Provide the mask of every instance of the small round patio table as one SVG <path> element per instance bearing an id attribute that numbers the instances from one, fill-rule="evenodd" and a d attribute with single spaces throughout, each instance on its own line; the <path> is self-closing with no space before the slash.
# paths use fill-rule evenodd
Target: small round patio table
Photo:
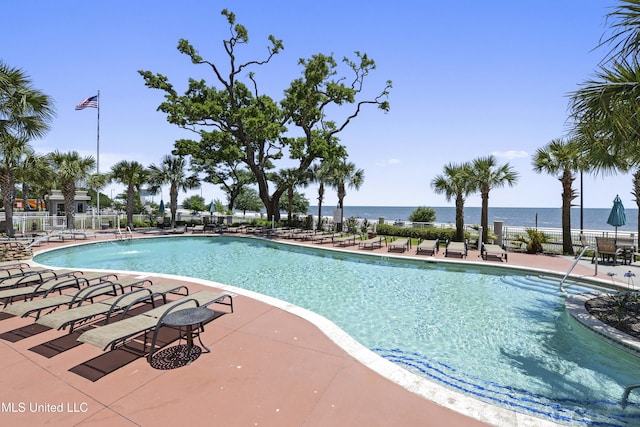
<path id="1" fill-rule="evenodd" d="M 204 345 L 199 334 L 204 331 L 204 323 L 212 319 L 216 313 L 212 310 L 205 307 L 193 307 L 175 311 L 167 314 L 162 323 L 167 326 L 179 328 L 180 332 L 180 338 L 182 338 L 182 328 L 185 328 L 185 333 L 187 344 L 187 359 L 190 358 L 191 349 L 193 348 L 193 340 L 196 336 L 205 352 L 209 353 L 211 350 Z"/>

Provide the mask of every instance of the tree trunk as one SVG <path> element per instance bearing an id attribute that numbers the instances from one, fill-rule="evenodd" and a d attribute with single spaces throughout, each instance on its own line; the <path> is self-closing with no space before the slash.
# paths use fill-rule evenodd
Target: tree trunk
<path id="1" fill-rule="evenodd" d="M 68 186 L 63 186 L 62 191 L 64 199 L 65 209 L 65 214 L 67 225 L 67 229 L 73 230 L 75 227 L 74 221 L 75 207 L 75 185 L 66 185 Z"/>
<path id="2" fill-rule="evenodd" d="M 178 205 L 177 203 L 178 195 L 178 189 L 174 183 L 170 187 L 170 196 L 171 218 L 171 225 L 172 229 L 176 229 L 176 217 Z"/>
<path id="3" fill-rule="evenodd" d="M 135 197 L 135 189 L 131 184 L 127 189 L 127 204 L 126 208 L 127 220 L 127 227 L 133 230 L 133 217 Z"/>
<path id="4" fill-rule="evenodd" d="M 14 237 L 13 222 L 13 212 L 15 200 L 15 194 L 14 190 L 15 182 L 12 172 L 9 170 L 4 173 L 0 178 L 0 190 L 2 191 L 4 208 L 5 209 L 6 233 L 8 237 Z"/>
<path id="5" fill-rule="evenodd" d="M 323 230 L 322 229 L 322 205 L 324 194 L 324 185 L 321 181 L 319 186 L 318 193 L 318 221 L 316 229 L 319 231 Z"/>
<path id="6" fill-rule="evenodd" d="M 565 171 L 561 180 L 563 188 L 562 201 L 562 225 L 563 247 L 563 253 L 567 255 L 573 255 L 574 253 L 571 234 L 571 203 L 573 194 L 572 188 L 573 178 L 570 172 Z"/>
<path id="7" fill-rule="evenodd" d="M 455 204 L 456 206 L 456 241 L 460 242 L 464 241 L 464 199 L 461 195 L 457 195 Z"/>
<path id="8" fill-rule="evenodd" d="M 292 219 L 293 202 L 294 194 L 293 187 L 288 188 L 288 223 L 291 228 L 292 224 L 293 218 Z"/>
<path id="9" fill-rule="evenodd" d="M 482 190 L 482 196 L 481 218 L 482 234 L 481 238 L 483 243 L 487 243 L 488 237 L 488 210 L 489 190 Z"/>

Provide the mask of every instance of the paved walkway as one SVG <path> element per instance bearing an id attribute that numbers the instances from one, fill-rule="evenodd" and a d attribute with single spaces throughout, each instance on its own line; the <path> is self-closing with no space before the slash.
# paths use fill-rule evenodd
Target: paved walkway
<path id="1" fill-rule="evenodd" d="M 52 425 L 107 426 L 153 426 L 182 424 L 240 426 L 422 426 L 547 425 L 512 413 L 473 403 L 439 387 L 425 389 L 416 384 L 415 391 L 431 393 L 434 401 L 444 401 L 456 411 L 426 399 L 380 374 L 389 372 L 395 380 L 404 380 L 402 370 L 372 354 L 313 314 L 279 303 L 269 304 L 270 298 L 253 298 L 247 293 L 234 298 L 235 313 L 222 315 L 207 326 L 201 338 L 212 353 L 200 355 L 192 364 L 174 369 L 155 369 L 144 358 L 125 350 L 104 352 L 85 344 L 77 345 L 76 336 L 40 327 L 31 320 L 0 315 L 0 355 L 4 365 L 0 379 L 0 424 L 16 426 Z M 510 253 L 508 265 L 565 273 L 574 259 L 560 256 L 532 255 Z M 600 267 L 596 277 L 591 262 L 580 262 L 573 272 L 579 276 L 626 283 L 624 271 L 638 271 L 638 266 Z M 151 279 L 188 283 L 191 292 L 220 284 L 199 280 L 152 274 Z M 473 250 L 467 258 L 472 262 L 505 264 L 500 261 L 482 261 Z M 53 242 L 36 249 L 41 250 L 77 242 Z M 432 258 L 447 262 L 460 262 L 444 258 L 442 252 Z M 411 252 L 401 256 L 431 258 Z M 388 254 L 384 247 L 373 252 Z"/>

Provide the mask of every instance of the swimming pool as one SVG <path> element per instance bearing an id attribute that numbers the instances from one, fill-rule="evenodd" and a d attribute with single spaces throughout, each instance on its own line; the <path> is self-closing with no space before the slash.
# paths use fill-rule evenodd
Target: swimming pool
<path id="1" fill-rule="evenodd" d="M 640 425 L 640 409 L 637 399 L 622 412 L 619 404 L 625 385 L 640 382 L 640 359 L 599 340 L 574 322 L 565 312 L 563 295 L 558 288 L 558 280 L 508 270 L 478 266 L 448 265 L 327 251 L 246 238 L 197 236 L 148 239 L 119 242 L 105 242 L 66 248 L 37 255 L 35 261 L 50 266 L 145 271 L 197 277 L 236 286 L 284 300 L 317 313 L 329 319 L 369 349 L 419 375 L 487 402 L 530 415 L 574 425 Z M 573 283 L 568 289 L 575 294 L 593 290 Z"/>

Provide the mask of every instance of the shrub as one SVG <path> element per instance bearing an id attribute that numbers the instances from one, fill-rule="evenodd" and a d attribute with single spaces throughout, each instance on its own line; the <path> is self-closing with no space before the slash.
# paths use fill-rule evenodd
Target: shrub
<path id="1" fill-rule="evenodd" d="M 410 228 L 400 227 L 384 224 L 379 224 L 376 230 L 378 234 L 393 236 L 421 238 L 421 239 L 432 240 L 438 239 L 442 241 L 451 240 L 455 239 L 456 230 L 448 228 Z M 465 237 L 468 238 L 468 233 L 465 233 Z"/>
<path id="2" fill-rule="evenodd" d="M 412 222 L 423 222 L 430 223 L 435 222 L 436 218 L 436 213 L 434 209 L 426 207 L 419 207 L 411 213 L 408 219 Z"/>

